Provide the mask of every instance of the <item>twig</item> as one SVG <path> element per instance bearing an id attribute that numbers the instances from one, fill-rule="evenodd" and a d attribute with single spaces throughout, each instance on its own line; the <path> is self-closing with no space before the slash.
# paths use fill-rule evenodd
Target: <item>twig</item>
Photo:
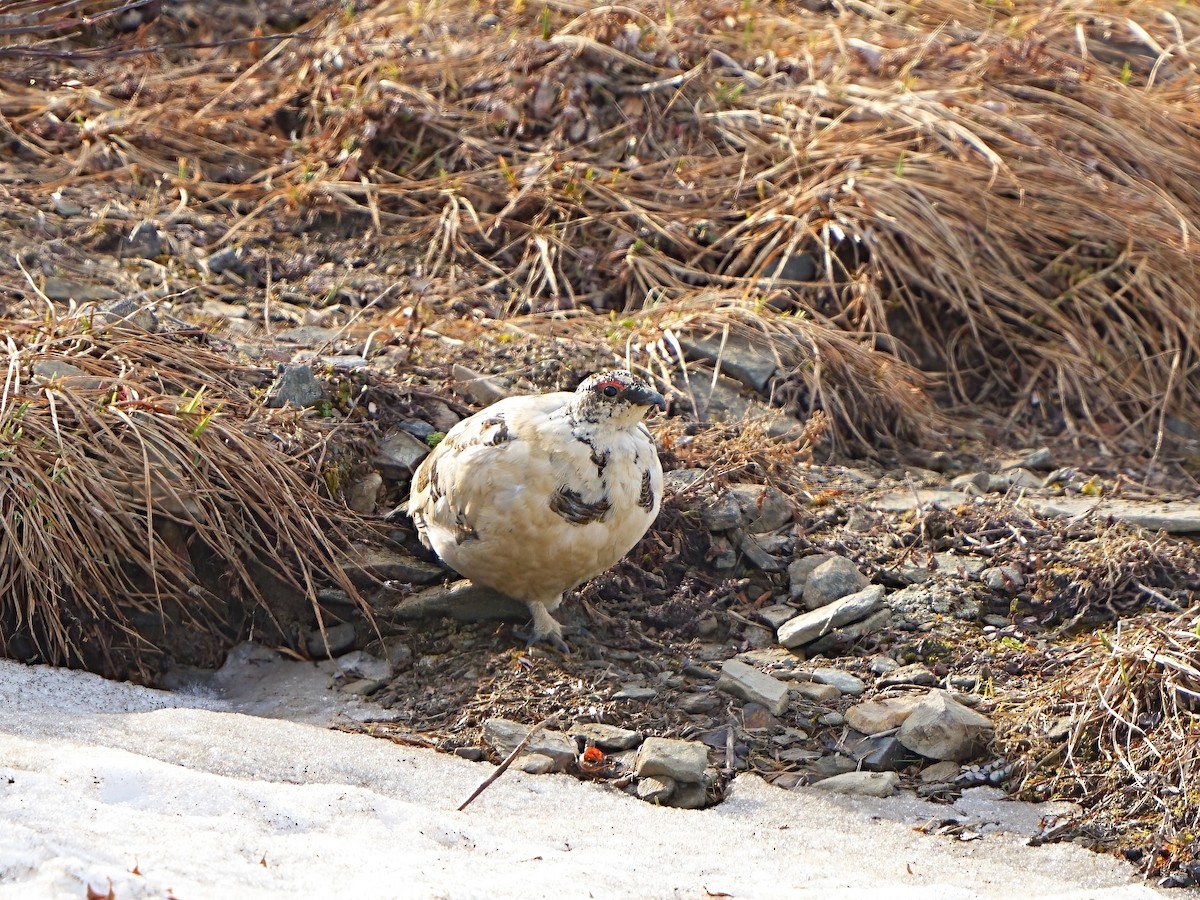
<path id="1" fill-rule="evenodd" d="M 534 736 L 558 717 L 557 711 L 543 720 L 531 729 L 512 751 L 499 765 L 470 795 L 457 809 L 461 812 L 504 773 L 529 744 Z"/>

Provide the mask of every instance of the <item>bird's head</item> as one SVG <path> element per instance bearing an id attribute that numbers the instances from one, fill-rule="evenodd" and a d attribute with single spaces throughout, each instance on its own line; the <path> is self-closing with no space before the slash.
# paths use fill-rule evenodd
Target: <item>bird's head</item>
<path id="1" fill-rule="evenodd" d="M 641 419 L 649 407 L 654 406 L 665 412 L 666 403 L 662 395 L 640 378 L 626 370 L 608 370 L 591 375 L 580 384 L 576 392 L 580 409 L 586 418 L 596 421 L 607 419 L 611 421 L 635 423 Z"/>

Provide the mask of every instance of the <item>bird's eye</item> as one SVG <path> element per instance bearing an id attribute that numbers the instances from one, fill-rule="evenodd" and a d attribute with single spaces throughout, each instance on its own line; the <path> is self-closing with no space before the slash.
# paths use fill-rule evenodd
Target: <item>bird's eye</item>
<path id="1" fill-rule="evenodd" d="M 603 388 L 603 394 L 607 397 L 611 398 L 616 397 L 619 393 L 619 389 L 617 386 L 609 384 Z"/>

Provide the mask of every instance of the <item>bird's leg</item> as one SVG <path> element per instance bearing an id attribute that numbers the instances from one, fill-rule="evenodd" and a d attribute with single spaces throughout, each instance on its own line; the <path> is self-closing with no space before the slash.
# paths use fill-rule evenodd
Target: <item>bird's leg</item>
<path id="1" fill-rule="evenodd" d="M 557 606 L 561 600 L 561 596 L 557 601 L 548 604 L 528 600 L 527 605 L 531 613 L 533 621 L 532 631 L 528 638 L 528 644 L 533 644 L 540 641 L 548 643 L 561 653 L 568 654 L 571 650 L 562 638 L 562 625 L 549 613 L 548 606 Z"/>

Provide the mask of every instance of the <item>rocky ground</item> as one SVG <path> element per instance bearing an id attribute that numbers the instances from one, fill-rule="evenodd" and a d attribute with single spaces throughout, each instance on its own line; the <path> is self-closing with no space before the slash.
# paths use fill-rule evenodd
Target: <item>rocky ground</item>
<path id="1" fill-rule="evenodd" d="M 989 828 L 1024 829 L 1033 841 L 1072 839 L 1139 859 L 1156 859 L 1157 847 L 1089 818 L 1086 801 L 1045 776 L 1045 761 L 1079 724 L 1068 697 L 1052 696 L 1073 664 L 1088 654 L 1089 635 L 1138 610 L 1186 608 L 1200 583 L 1187 535 L 1200 530 L 1200 505 L 1185 492 L 1138 482 L 1132 468 L 1067 466 L 1069 450 L 1040 448 L 1003 452 L 964 442 L 951 451 L 914 452 L 892 464 L 814 465 L 800 423 L 772 414 L 748 442 L 746 427 L 696 424 L 680 387 L 671 418 L 655 423 L 668 473 L 664 511 L 649 535 L 623 562 L 582 590 L 559 614 L 573 628 L 571 656 L 524 646 L 512 629 L 525 621 L 524 607 L 460 582 L 446 585 L 447 573 L 421 552 L 399 516 L 392 534 L 412 556 L 383 553 L 370 561 L 389 583 L 376 597 L 383 642 L 345 628 L 341 650 L 366 645 L 338 657 L 342 690 L 371 697 L 382 709 L 364 728 L 373 734 L 433 746 L 472 759 L 504 759 L 536 723 L 544 724 L 514 763 L 528 772 L 564 771 L 613 784 L 649 802 L 685 807 L 717 804 L 731 775 L 752 770 L 784 790 L 813 783 L 838 792 L 914 796 L 947 804 L 931 828 L 971 836 Z M 402 497 L 404 476 L 428 450 L 421 438 L 512 389 L 511 381 L 428 359 L 452 389 L 415 418 L 399 422 L 375 459 L 380 499 Z M 738 417 L 766 411 L 735 352 L 726 371 L 741 372 Z M 977 806 L 1011 794 L 1049 803 L 1038 806 Z M 1163 883 L 1189 885 L 1194 875 L 1181 866 Z M 513 371 L 502 350 L 493 368 Z"/>

